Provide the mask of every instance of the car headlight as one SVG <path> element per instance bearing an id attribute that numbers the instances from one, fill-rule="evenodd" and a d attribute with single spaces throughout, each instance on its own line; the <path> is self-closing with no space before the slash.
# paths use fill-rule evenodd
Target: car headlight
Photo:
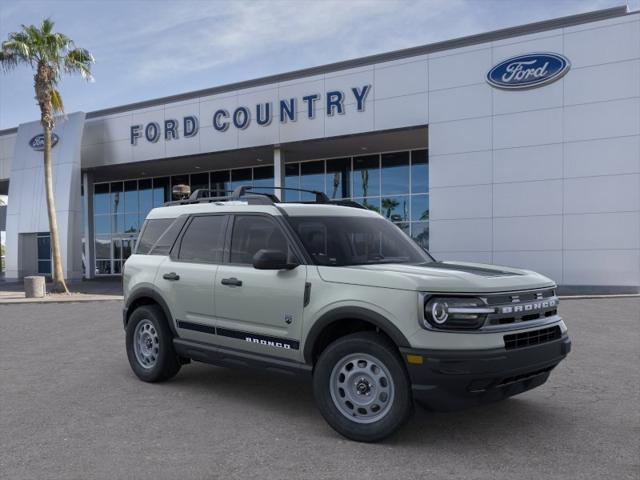
<path id="1" fill-rule="evenodd" d="M 427 328 L 450 329 L 477 329 L 483 325 L 487 315 L 496 312 L 494 308 L 488 307 L 480 298 L 450 297 L 432 297 L 425 303 L 424 310 L 424 326 Z"/>

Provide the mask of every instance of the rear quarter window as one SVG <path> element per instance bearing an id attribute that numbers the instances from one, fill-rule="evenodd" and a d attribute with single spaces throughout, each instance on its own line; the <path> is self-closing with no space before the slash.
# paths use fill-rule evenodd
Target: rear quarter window
<path id="1" fill-rule="evenodd" d="M 180 229 L 179 227 L 172 239 L 167 234 L 171 230 L 175 230 L 175 228 L 169 228 L 178 222 L 173 218 L 168 219 L 152 219 L 146 221 L 140 236 L 138 240 L 135 253 L 144 255 L 149 254 L 167 254 L 175 240 Z M 170 242 L 168 248 L 165 246 Z"/>

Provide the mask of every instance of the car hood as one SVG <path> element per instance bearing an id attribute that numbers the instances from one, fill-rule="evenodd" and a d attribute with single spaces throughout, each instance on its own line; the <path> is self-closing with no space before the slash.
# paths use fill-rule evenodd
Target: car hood
<path id="1" fill-rule="evenodd" d="M 433 262 L 419 265 L 399 264 L 384 264 L 337 267 L 319 266 L 318 270 L 322 279 L 328 282 L 407 290 L 449 293 L 485 293 L 542 288 L 556 285 L 551 279 L 532 271 L 500 266 L 461 262 Z"/>

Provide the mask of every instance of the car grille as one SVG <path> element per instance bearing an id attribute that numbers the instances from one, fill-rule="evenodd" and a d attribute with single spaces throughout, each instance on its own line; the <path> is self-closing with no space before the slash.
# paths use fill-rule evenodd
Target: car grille
<path id="1" fill-rule="evenodd" d="M 499 326 L 541 319 L 557 315 L 557 305 L 558 301 L 553 288 L 539 291 L 516 292 L 509 294 L 489 295 L 485 299 L 488 306 L 496 307 L 496 313 L 489 314 L 486 321 L 485 326 Z M 511 307 L 512 311 L 506 312 L 502 310 L 506 307 Z M 522 309 L 517 309 L 522 305 Z"/>
<path id="2" fill-rule="evenodd" d="M 507 335 L 504 336 L 505 348 L 508 350 L 536 345 L 552 341 L 561 338 L 561 331 L 559 326 L 555 326 L 553 327 Z"/>

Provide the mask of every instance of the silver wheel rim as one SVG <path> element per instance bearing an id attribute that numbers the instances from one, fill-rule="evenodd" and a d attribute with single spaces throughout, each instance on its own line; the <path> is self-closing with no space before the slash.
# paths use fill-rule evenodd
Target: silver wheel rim
<path id="1" fill-rule="evenodd" d="M 356 353 L 345 356 L 337 362 L 330 375 L 330 391 L 332 399 L 339 412 L 351 421 L 364 424 L 376 422 L 386 416 L 391 408 L 393 403 L 395 391 L 393 380 L 386 365 L 378 359 L 368 354 L 360 353 Z"/>
<path id="2" fill-rule="evenodd" d="M 135 329 L 133 339 L 135 357 L 140 366 L 146 369 L 150 369 L 154 367 L 157 361 L 160 346 L 158 333 L 155 327 L 149 319 L 144 319 L 138 323 Z"/>

